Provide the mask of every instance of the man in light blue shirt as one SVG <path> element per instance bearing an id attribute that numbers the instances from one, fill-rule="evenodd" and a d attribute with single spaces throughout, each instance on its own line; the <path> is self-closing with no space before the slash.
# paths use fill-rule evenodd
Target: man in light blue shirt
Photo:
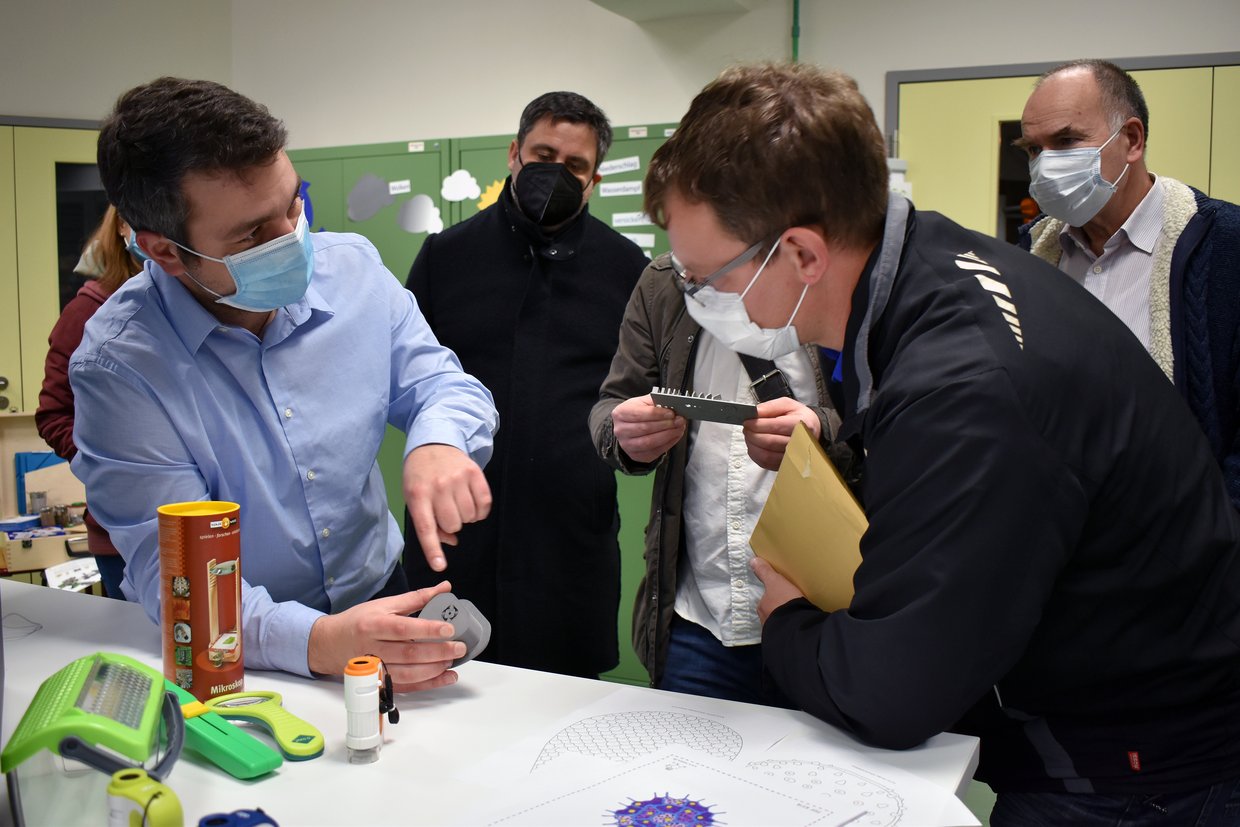
<path id="1" fill-rule="evenodd" d="M 383 658 L 399 691 L 443 686 L 456 680 L 448 665 L 464 651 L 448 624 L 407 617 L 448 584 L 408 593 L 398 561 L 405 543 L 389 510 L 375 457 L 388 422 L 408 433 L 402 483 L 415 527 L 433 569 L 444 570 L 441 542 L 451 543 L 463 524 L 483 519 L 490 509 L 490 493 L 479 465 L 489 458 L 497 417 L 490 394 L 434 337 L 412 297 L 384 267 L 374 247 L 357 235 L 307 232 L 297 173 L 284 152 L 285 130 L 266 108 L 216 83 L 163 78 L 125 93 L 100 131 L 99 166 L 110 199 L 130 223 L 152 262 L 94 316 L 69 367 L 77 406 L 75 471 L 90 492 L 91 508 L 126 559 L 125 592 L 157 620 L 160 596 L 156 507 L 163 503 L 212 499 L 240 503 L 246 666 L 310 674 L 339 674 L 350 657 L 371 653 Z"/>

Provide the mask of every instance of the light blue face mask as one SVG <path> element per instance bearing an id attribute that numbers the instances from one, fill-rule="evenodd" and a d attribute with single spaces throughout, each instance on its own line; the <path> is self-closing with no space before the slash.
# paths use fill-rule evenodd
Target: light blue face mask
<path id="1" fill-rule="evenodd" d="M 131 227 L 126 247 L 127 251 L 132 255 L 140 265 L 151 259 L 138 244 L 136 240 L 136 232 Z"/>
<path id="2" fill-rule="evenodd" d="M 225 264 L 236 285 L 236 292 L 225 297 L 208 288 L 191 275 L 192 280 L 215 297 L 218 303 L 253 312 L 267 312 L 300 300 L 304 295 L 313 273 L 313 248 L 304 211 L 299 215 L 295 231 L 243 252 L 219 258 L 204 255 L 174 241 L 177 246 L 199 257 Z"/>
<path id="3" fill-rule="evenodd" d="M 1100 147 L 1086 147 L 1063 150 L 1044 150 L 1030 162 L 1030 194 L 1045 213 L 1074 227 L 1082 226 L 1095 218 L 1114 194 L 1129 168 L 1128 163 L 1115 182 L 1107 182 L 1101 171 L 1101 152 L 1122 130 L 1122 125 Z"/>

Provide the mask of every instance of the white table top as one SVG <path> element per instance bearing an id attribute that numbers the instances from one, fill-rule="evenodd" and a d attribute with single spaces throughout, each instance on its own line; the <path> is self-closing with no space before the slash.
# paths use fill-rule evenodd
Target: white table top
<path id="1" fill-rule="evenodd" d="M 264 779 L 241 783 L 186 752 L 165 781 L 181 800 L 188 826 L 206 814 L 260 807 L 282 825 L 351 824 L 457 824 L 482 800 L 496 795 L 483 777 L 470 780 L 466 771 L 484 757 L 553 727 L 576 709 L 587 707 L 610 693 L 623 693 L 628 702 L 667 698 L 670 693 L 475 662 L 460 667 L 460 681 L 450 688 L 398 696 L 401 723 L 388 727 L 378 762 L 368 765 L 349 765 L 344 744 L 345 716 L 340 678 L 312 680 L 278 672 L 247 671 L 245 689 L 281 692 L 286 709 L 320 728 L 326 740 L 325 754 L 311 761 L 288 762 Z M 158 631 L 136 604 L 0 580 L 0 602 L 3 614 L 5 673 L 3 735 L 6 743 L 42 681 L 72 660 L 101 650 L 124 654 L 161 669 Z M 804 712 L 777 710 L 788 729 L 884 762 L 962 796 L 976 765 L 978 750 L 976 738 L 945 733 L 912 750 L 893 752 L 866 747 Z M 54 823 L 102 824 L 105 820 L 104 775 L 97 773 L 91 788 L 74 779 L 73 794 L 54 796 L 56 802 L 33 802 L 23 786 L 27 817 L 48 806 Z M 694 710 L 723 713 L 749 705 L 696 697 L 691 702 Z M 97 789 L 94 800 L 82 801 L 82 790 Z"/>

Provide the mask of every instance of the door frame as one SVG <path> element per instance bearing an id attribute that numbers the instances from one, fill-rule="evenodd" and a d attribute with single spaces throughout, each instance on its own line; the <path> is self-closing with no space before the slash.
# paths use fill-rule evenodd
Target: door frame
<path id="1" fill-rule="evenodd" d="M 84 119 L 72 119 L 41 117 L 31 117 L 0 115 L 0 126 L 12 126 L 54 128 L 62 128 L 92 130 L 98 130 L 100 126 L 100 121 Z"/>
<path id="2" fill-rule="evenodd" d="M 1067 61 L 1044 62 L 939 68 L 935 69 L 888 71 L 885 76 L 884 130 L 889 158 L 899 158 L 899 97 L 901 84 L 944 81 L 1030 76 L 1038 76 Z M 1109 59 L 1125 71 L 1192 68 L 1240 65 L 1240 51 L 1197 54 L 1117 58 Z"/>

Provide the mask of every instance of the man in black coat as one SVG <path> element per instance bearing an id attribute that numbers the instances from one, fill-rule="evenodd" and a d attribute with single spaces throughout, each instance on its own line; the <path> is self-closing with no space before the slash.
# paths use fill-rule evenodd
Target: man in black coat
<path id="1" fill-rule="evenodd" d="M 509 147 L 509 177 L 497 202 L 468 220 L 428 238 L 412 266 L 407 283 L 440 342 L 455 352 L 465 368 L 492 390 L 501 426 L 486 473 L 494 499 L 490 518 L 462 529 L 448 560 L 426 560 L 407 514 L 404 564 L 411 587 L 434 584 L 446 574 L 458 596 L 472 601 L 492 622 L 492 638 L 482 660 L 579 676 L 595 676 L 618 663 L 617 620 L 620 586 L 615 473 L 596 457 L 586 423 L 617 346 L 619 326 L 629 297 L 648 260 L 637 246 L 589 214 L 587 202 L 601 176 L 597 172 L 611 142 L 611 127 L 604 113 L 586 98 L 571 92 L 549 92 L 532 101 L 523 112 L 517 137 Z"/>

